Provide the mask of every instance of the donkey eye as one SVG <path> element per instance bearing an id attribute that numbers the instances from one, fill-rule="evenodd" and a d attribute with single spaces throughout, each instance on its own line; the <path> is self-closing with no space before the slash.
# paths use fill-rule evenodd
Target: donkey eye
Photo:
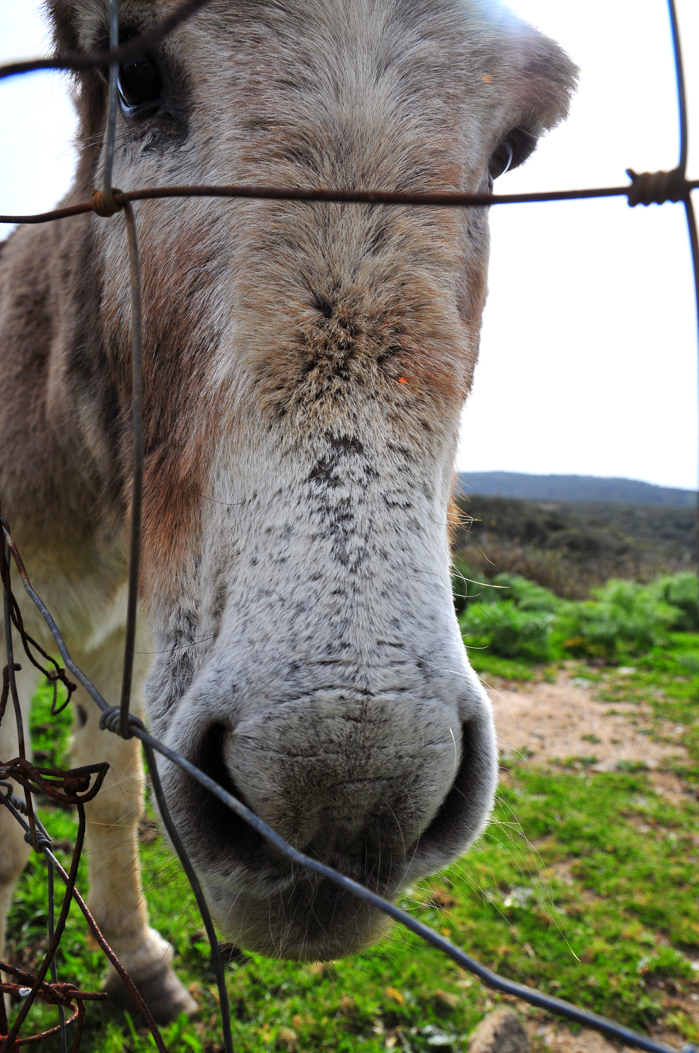
<path id="1" fill-rule="evenodd" d="M 522 128 L 514 128 L 497 147 L 490 160 L 489 173 L 491 179 L 495 179 L 522 164 L 533 152 L 537 144 L 537 139 L 533 134 Z"/>
<path id="2" fill-rule="evenodd" d="M 162 92 L 162 80 L 157 67 L 151 59 L 144 55 L 138 55 L 119 65 L 118 85 L 123 107 L 128 112 L 147 105 L 152 105 L 160 101 Z"/>

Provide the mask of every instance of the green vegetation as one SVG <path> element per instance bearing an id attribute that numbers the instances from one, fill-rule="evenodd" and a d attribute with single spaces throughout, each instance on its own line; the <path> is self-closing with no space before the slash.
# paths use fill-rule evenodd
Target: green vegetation
<path id="1" fill-rule="evenodd" d="M 644 1030 L 664 1029 L 680 1042 L 699 1039 L 699 899 L 697 885 L 699 833 L 699 633 L 697 629 L 697 586 L 687 574 L 643 584 L 609 582 L 589 601 L 574 604 L 518 576 L 498 577 L 487 587 L 461 582 L 460 617 L 475 668 L 516 679 L 551 677 L 561 656 L 610 704 L 640 702 L 637 721 L 650 736 L 666 736 L 669 721 L 689 758 L 666 769 L 677 791 L 669 795 L 641 762 L 613 772 L 594 771 L 584 757 L 537 769 L 523 761 L 506 761 L 492 825 L 476 846 L 453 867 L 408 891 L 402 904 L 497 971 Z M 467 1036 L 483 1014 L 501 999 L 412 936 L 395 927 L 380 944 L 363 954 L 334 964 L 296 965 L 233 953 L 228 969 L 235 1047 L 246 1053 L 331 1051 L 465 1051 Z M 152 922 L 175 945 L 178 970 L 199 1001 L 199 1014 L 164 1029 L 171 1050 L 218 1053 L 221 1048 L 214 979 L 202 926 L 177 862 L 151 826 L 143 830 L 142 859 Z M 32 859 L 20 882 L 9 925 L 9 959 L 31 969 L 45 948 L 46 894 L 43 865 Z M 85 1053 L 143 1053 L 154 1048 L 140 1022 L 115 1009 L 88 1004 Z M 103 974 L 103 958 L 89 941 L 80 915 L 73 909 L 59 955 L 60 976 L 96 990 Z M 49 720 L 46 692 L 35 701 L 32 726 L 43 763 L 61 762 L 65 749 L 68 719 Z M 76 830 L 73 815 L 55 808 L 41 812 L 64 864 Z M 54 1022 L 51 1011 L 39 1008 L 32 1017 L 37 1027 Z M 542 1023 L 545 1015 L 518 1003 L 519 1011 Z M 84 864 L 78 886 L 87 887 Z"/>
<path id="2" fill-rule="evenodd" d="M 611 579 L 605 586 L 592 589 L 593 600 L 571 601 L 562 599 L 549 590 L 516 575 L 499 574 L 489 583 L 478 583 L 471 579 L 469 569 L 456 567 L 454 576 L 457 608 L 464 639 L 474 665 L 478 669 L 512 677 L 512 670 L 500 662 L 549 663 L 573 656 L 621 664 L 658 646 L 668 644 L 671 631 L 699 629 L 699 584 L 695 574 L 688 572 L 658 578 L 646 585 L 626 580 Z"/>

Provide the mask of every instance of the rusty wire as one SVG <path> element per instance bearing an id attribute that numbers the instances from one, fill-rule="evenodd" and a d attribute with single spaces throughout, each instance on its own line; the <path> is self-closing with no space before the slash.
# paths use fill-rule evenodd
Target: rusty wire
<path id="1" fill-rule="evenodd" d="M 0 517 L 4 542 L 0 548 L 4 602 L 7 661 L 0 698 L 0 722 L 11 694 L 17 723 L 20 757 L 0 767 L 0 800 L 25 830 L 25 837 L 67 884 L 63 905 L 45 958 L 36 975 L 22 974 L 31 985 L 24 1007 L 0 1047 L 0 1053 L 18 1049 L 17 1033 L 32 1000 L 38 996 L 63 1008 L 76 1006 L 67 1024 L 77 1023 L 73 1050 L 78 1049 L 86 999 L 97 997 L 55 981 L 55 955 L 71 898 L 77 902 L 103 950 L 131 990 L 152 1031 L 158 1049 L 165 1051 L 164 1043 L 142 999 L 104 939 L 74 884 L 84 829 L 84 801 L 99 791 L 105 765 L 67 771 L 35 768 L 26 761 L 21 713 L 16 689 L 12 631 L 14 625 L 29 659 L 45 672 L 54 686 L 54 710 L 58 682 L 65 686 L 68 701 L 75 686 L 66 676 L 69 669 L 102 711 L 100 726 L 124 737 L 136 736 L 143 744 L 160 813 L 192 886 L 209 937 L 220 994 L 226 1052 L 232 1051 L 228 1005 L 221 957 L 213 926 L 202 892 L 168 809 L 161 786 L 154 751 L 183 769 L 296 864 L 323 877 L 387 914 L 490 986 L 649 1053 L 673 1053 L 672 1048 L 588 1011 L 499 976 L 398 907 L 336 871 L 294 849 L 244 805 L 188 761 L 155 739 L 129 710 L 137 606 L 143 467 L 142 391 L 140 280 L 136 224 L 131 202 L 178 197 L 246 198 L 306 202 L 333 202 L 430 207 L 489 207 L 493 205 L 625 196 L 630 206 L 676 202 L 685 207 L 693 264 L 699 324 L 699 241 L 691 194 L 699 182 L 687 179 L 688 121 L 680 35 L 674 0 L 668 0 L 675 61 L 680 132 L 679 166 L 668 172 L 638 174 L 628 169 L 630 183 L 624 186 L 521 194 L 402 193 L 394 191 L 254 186 L 182 186 L 147 188 L 123 192 L 111 186 L 116 122 L 108 119 L 103 188 L 94 192 L 91 201 L 30 216 L 0 216 L 0 223 L 43 223 L 90 212 L 106 218 L 123 211 L 128 235 L 132 314 L 132 403 L 133 467 L 128 615 L 120 707 L 111 707 L 72 659 L 54 619 L 33 588 L 6 520 Z M 47 68 L 81 70 L 110 67 L 109 114 L 116 113 L 116 64 L 151 47 L 206 4 L 207 0 L 187 0 L 168 17 L 137 38 L 118 47 L 117 0 L 110 0 L 111 16 L 110 50 L 88 54 L 70 54 L 0 66 L 0 78 Z M 51 853 L 49 836 L 33 811 L 31 794 L 40 790 L 78 807 L 79 831 L 69 875 Z M 10 554 L 26 590 L 50 630 L 66 668 L 62 668 L 26 634 L 11 587 Z M 12 785 L 4 778 L 13 778 L 25 790 L 25 801 L 12 794 Z M 62 1033 L 62 1049 L 66 1049 L 63 1021 L 48 1034 Z M 51 965 L 54 983 L 46 984 L 43 978 Z M 32 651 L 37 651 L 53 668 L 42 666 Z M 19 971 L 2 963 L 2 968 L 18 977 Z M 686 1053 L 698 1048 L 689 1043 Z"/>
<path id="2" fill-rule="evenodd" d="M 150 1011 L 131 978 L 106 940 L 85 902 L 73 883 L 71 892 L 72 898 L 77 904 L 98 944 L 120 977 L 139 1008 L 153 1036 L 158 1050 L 162 1053 L 169 1053 Z M 0 801 L 9 811 L 25 832 L 25 840 L 29 833 L 29 826 L 24 817 L 26 810 L 25 802 L 13 794 L 12 783 L 0 781 Z M 40 848 L 49 865 L 47 873 L 52 874 L 54 869 L 68 887 L 70 877 L 53 853 L 49 835 L 40 820 L 36 818 L 35 822 L 41 837 Z M 0 1053 L 10 1053 L 6 1038 L 0 1049 Z M 70 778 L 74 773 L 69 771 L 63 774 Z M 65 1042 L 61 1048 L 65 1049 Z"/>
<path id="3" fill-rule="evenodd" d="M 126 985 L 143 1014 L 161 1053 L 168 1053 L 157 1027 L 143 999 L 111 948 L 106 942 L 75 886 L 86 826 L 84 807 L 99 791 L 109 766 L 105 763 L 68 770 L 38 768 L 22 757 L 0 765 L 0 800 L 25 830 L 25 840 L 47 859 L 48 867 L 49 919 L 49 945 L 41 965 L 23 994 L 25 1001 L 11 1028 L 7 1027 L 7 1018 L 0 1013 L 0 1037 L 2 1053 L 11 1053 L 21 1045 L 33 1042 L 48 1034 L 61 1033 L 61 1050 L 66 1051 L 66 1027 L 76 1022 L 76 1031 L 72 1051 L 78 1052 L 85 1010 L 78 989 L 72 984 L 58 984 L 55 965 L 55 955 L 65 928 L 71 899 L 77 902 L 102 949 Z M 41 792 L 60 805 L 75 805 L 78 812 L 78 829 L 69 872 L 65 871 L 51 850 L 51 840 L 41 821 L 34 814 L 32 826 L 22 817 L 33 812 L 25 801 L 13 794 L 13 786 L 10 780 L 20 784 L 28 794 Z M 37 996 L 59 1007 L 59 1024 L 57 1028 L 37 1036 L 19 1039 L 19 1030 Z M 67 886 L 57 924 L 53 925 L 53 869 L 57 871 Z M 48 986 L 70 994 L 72 999 L 78 999 L 78 1008 L 70 1020 L 65 1021 L 62 1010 L 70 1005 L 63 996 L 56 1001 L 42 994 Z M 44 979 L 50 966 L 53 984 L 47 985 Z M 3 963 L 0 967 L 2 971 L 13 972 Z"/>
<path id="4" fill-rule="evenodd" d="M 15 1040 L 10 1048 L 14 1051 L 22 1046 L 38 1042 L 53 1035 L 62 1033 L 64 1027 L 76 1024 L 76 1031 L 70 1053 L 77 1053 L 82 1035 L 85 1012 L 85 1000 L 104 1000 L 109 996 L 104 992 L 84 992 L 71 983 L 53 983 L 39 982 L 35 997 L 63 1009 L 68 1008 L 73 1010 L 73 1014 L 69 1020 L 63 1021 L 56 1026 L 36 1035 Z M 18 982 L 0 982 L 0 993 L 6 993 L 19 998 L 26 998 L 37 983 L 36 975 L 21 970 L 7 962 L 0 961 L 0 972 L 14 976 Z M 6 1036 L 9 1030 L 4 1000 L 0 998 L 0 1037 Z"/>
<path id="5" fill-rule="evenodd" d="M 508 204 L 538 203 L 626 196 L 630 206 L 657 204 L 689 200 L 692 191 L 699 188 L 699 180 L 688 180 L 683 176 L 675 181 L 662 177 L 675 176 L 676 169 L 669 173 L 635 173 L 629 168 L 631 183 L 621 186 L 509 194 L 473 194 L 454 192 L 429 193 L 312 188 L 233 185 L 228 186 L 192 185 L 146 188 L 126 192 L 114 190 L 115 212 L 105 212 L 100 191 L 90 201 L 31 215 L 0 215 L 0 223 L 39 224 L 91 212 L 104 216 L 113 214 L 127 202 L 189 197 L 230 198 L 309 202 L 329 202 L 450 208 L 485 207 Z"/>

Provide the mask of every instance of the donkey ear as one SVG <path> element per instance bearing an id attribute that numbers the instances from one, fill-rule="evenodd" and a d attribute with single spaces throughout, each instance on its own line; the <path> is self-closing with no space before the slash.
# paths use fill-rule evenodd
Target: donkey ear
<path id="1" fill-rule="evenodd" d="M 108 0 L 43 0 L 43 6 L 52 30 L 53 41 L 57 51 L 89 51 L 108 46 Z"/>
<path id="2" fill-rule="evenodd" d="M 53 40 L 56 51 L 60 53 L 79 50 L 78 13 L 72 0 L 45 0 L 44 8 L 51 27 Z"/>
<path id="3" fill-rule="evenodd" d="M 104 44 L 104 18 L 107 10 L 106 5 L 97 3 L 92 0 L 44 0 L 44 9 L 51 27 L 54 46 L 58 53 L 88 51 Z M 103 122 L 106 98 L 106 78 L 99 70 L 85 70 L 75 75 L 73 99 L 80 119 L 80 136 L 90 141 L 98 134 Z"/>
<path id="4" fill-rule="evenodd" d="M 518 20 L 511 28 L 508 68 L 507 73 L 511 89 L 511 103 L 518 114 L 517 123 L 536 136 L 554 127 L 568 115 L 571 98 L 577 86 L 579 70 L 561 47 L 552 40 L 525 23 Z"/>

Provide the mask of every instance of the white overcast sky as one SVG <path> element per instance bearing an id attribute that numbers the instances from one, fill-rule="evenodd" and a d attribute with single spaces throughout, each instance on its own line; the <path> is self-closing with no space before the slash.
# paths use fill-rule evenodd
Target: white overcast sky
<path id="1" fill-rule="evenodd" d="M 689 251 L 683 210 L 680 205 L 630 209 L 622 198 L 598 201 L 498 207 L 492 210 L 492 262 L 480 362 L 464 421 L 458 465 L 462 469 L 622 476 L 694 489 L 697 478 L 697 337 Z M 528 164 L 500 181 L 497 187 L 513 191 L 623 184 L 626 166 L 641 171 L 675 167 L 678 135 L 670 33 L 665 0 L 511 0 L 511 8 L 560 42 L 581 68 L 581 87 L 567 125 L 551 134 Z M 69 186 L 73 165 L 73 119 L 64 76 L 42 73 L 0 82 L 0 214 L 48 210 Z M 47 52 L 37 0 L 0 0 L 0 61 Z M 699 2 L 678 0 L 689 92 L 690 122 L 690 176 L 699 177 Z"/>

